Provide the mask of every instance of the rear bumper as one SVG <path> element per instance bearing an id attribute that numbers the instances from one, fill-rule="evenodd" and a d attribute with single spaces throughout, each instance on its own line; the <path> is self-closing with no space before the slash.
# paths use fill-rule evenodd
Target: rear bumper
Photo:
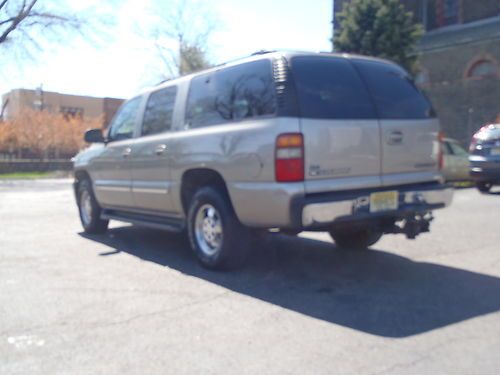
<path id="1" fill-rule="evenodd" d="M 292 211 L 294 227 L 309 228 L 319 228 L 343 221 L 354 221 L 384 217 L 402 218 L 414 213 L 423 213 L 433 210 L 443 208 L 450 205 L 453 197 L 453 190 L 452 186 L 436 183 L 393 187 L 374 190 L 370 189 L 346 192 L 339 192 L 313 195 L 298 199 L 293 204 Z M 375 212 L 370 212 L 370 193 L 396 190 L 398 194 L 398 208 L 394 210 Z"/>
<path id="2" fill-rule="evenodd" d="M 500 167 L 497 169 L 487 169 L 479 167 L 473 167 L 470 171 L 470 175 L 473 180 L 479 182 L 493 182 L 497 183 L 500 182 Z"/>

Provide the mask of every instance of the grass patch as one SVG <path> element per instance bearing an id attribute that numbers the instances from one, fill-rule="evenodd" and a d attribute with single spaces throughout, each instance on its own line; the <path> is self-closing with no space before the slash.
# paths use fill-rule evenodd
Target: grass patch
<path id="1" fill-rule="evenodd" d="M 49 178 L 54 176 L 54 172 L 17 172 L 13 173 L 10 173 L 0 174 L 0 180 L 3 179 L 34 179 L 45 178 Z"/>

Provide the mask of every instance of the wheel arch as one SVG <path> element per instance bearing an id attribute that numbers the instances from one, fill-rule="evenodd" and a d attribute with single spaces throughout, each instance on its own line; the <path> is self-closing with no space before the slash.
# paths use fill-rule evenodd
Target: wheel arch
<path id="1" fill-rule="evenodd" d="M 232 209 L 234 209 L 226 183 L 224 179 L 220 173 L 210 168 L 194 168 L 185 171 L 182 176 L 181 181 L 180 195 L 181 199 L 182 208 L 185 214 L 187 215 L 189 208 L 189 204 L 192 198 L 198 189 L 202 187 L 213 187 L 220 191 L 227 199 Z"/>
<path id="2" fill-rule="evenodd" d="M 76 184 L 80 182 L 85 179 L 91 180 L 89 173 L 85 170 L 76 170 L 74 173 L 75 178 L 75 182 Z"/>

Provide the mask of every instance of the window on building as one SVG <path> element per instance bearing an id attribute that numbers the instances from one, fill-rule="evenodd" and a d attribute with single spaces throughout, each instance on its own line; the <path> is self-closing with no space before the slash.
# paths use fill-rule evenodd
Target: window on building
<path id="1" fill-rule="evenodd" d="M 276 100 L 271 61 L 267 60 L 260 60 L 223 69 L 214 73 L 197 76 L 191 82 L 187 104 L 186 121 L 191 128 L 201 127 L 275 114 L 276 110 Z"/>
<path id="2" fill-rule="evenodd" d="M 497 66 L 493 61 L 487 60 L 480 60 L 472 65 L 467 74 L 468 78 L 479 78 L 491 76 L 496 76 L 498 70 Z"/>
<path id="3" fill-rule="evenodd" d="M 75 117 L 82 118 L 83 116 L 83 112 L 84 112 L 83 108 L 76 107 L 62 106 L 60 108 L 60 113 L 68 120 L 71 118 L 77 118 Z"/>
<path id="4" fill-rule="evenodd" d="M 449 25 L 458 23 L 459 7 L 458 0 L 444 0 L 444 11 L 443 9 L 444 17 L 444 21 L 446 25 Z"/>
<path id="5" fill-rule="evenodd" d="M 142 135 L 149 135 L 156 134 L 170 130 L 172 126 L 172 122 L 173 112 L 177 89 L 175 86 L 165 88 L 152 93 L 149 97 L 145 109 L 142 128 Z"/>

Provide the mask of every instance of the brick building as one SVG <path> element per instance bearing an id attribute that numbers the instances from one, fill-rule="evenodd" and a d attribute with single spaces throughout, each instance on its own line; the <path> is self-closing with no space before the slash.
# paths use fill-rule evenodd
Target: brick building
<path id="1" fill-rule="evenodd" d="M 2 114 L 4 119 L 14 118 L 23 108 L 42 109 L 56 113 L 62 113 L 67 116 L 81 116 L 87 118 L 95 118 L 102 116 L 105 127 L 109 123 L 117 110 L 123 101 L 122 99 L 110 98 L 102 98 L 83 96 L 71 95 L 39 90 L 16 89 L 7 93 L 2 96 Z"/>
<path id="2" fill-rule="evenodd" d="M 415 20 L 423 25 L 426 31 L 418 47 L 420 73 L 415 77 L 417 82 L 426 92 L 436 108 L 446 134 L 467 145 L 473 133 L 484 124 L 495 120 L 500 121 L 500 6 L 499 0 L 399 0 L 414 14 Z M 334 14 L 338 14 L 349 0 L 334 0 Z M 334 27 L 339 27 L 338 23 L 334 16 Z"/>

